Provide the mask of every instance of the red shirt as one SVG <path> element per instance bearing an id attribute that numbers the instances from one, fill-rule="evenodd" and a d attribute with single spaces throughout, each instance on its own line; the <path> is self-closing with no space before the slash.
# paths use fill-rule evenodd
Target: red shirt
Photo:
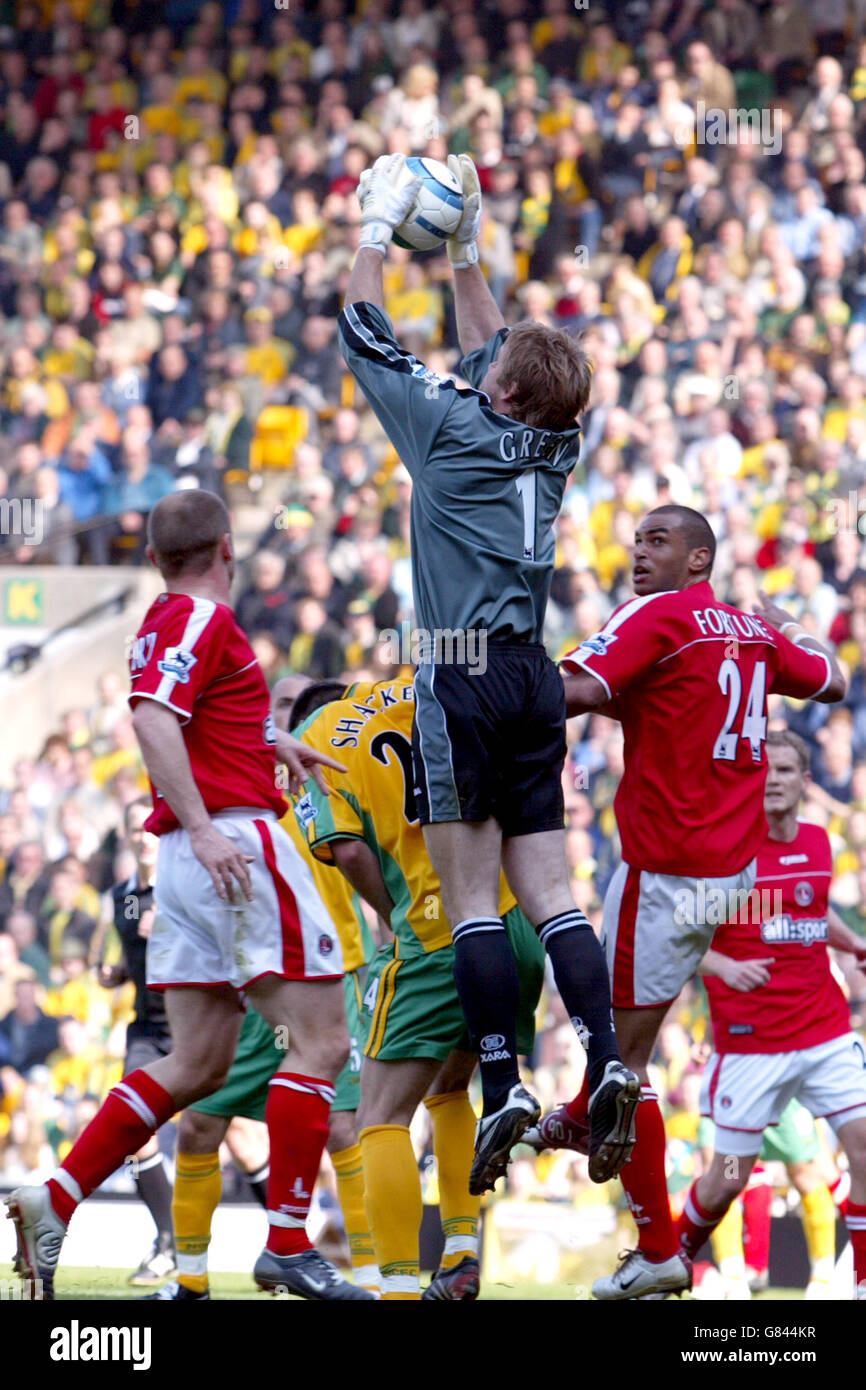
<path id="1" fill-rule="evenodd" d="M 803 698 L 821 693 L 832 677 L 826 656 L 795 646 L 756 615 L 747 615 L 717 600 L 708 581 L 690 587 L 634 598 L 619 607 L 600 631 L 585 641 L 561 663 L 566 670 L 586 669 L 602 682 L 611 699 L 600 711 L 622 721 L 625 768 L 614 803 L 625 862 L 638 869 L 681 876 L 710 877 L 736 874 L 755 857 L 767 834 L 763 803 L 766 763 L 763 746 L 767 728 L 767 694 L 772 691 Z"/>
<path id="2" fill-rule="evenodd" d="M 832 974 L 826 945 L 828 934 L 827 908 L 832 869 L 832 850 L 825 829 L 801 822 L 795 840 L 788 842 L 767 839 L 759 852 L 755 900 L 741 911 L 736 920 L 717 929 L 712 948 L 738 960 L 774 957 L 769 984 L 745 993 L 731 989 L 717 977 L 706 977 L 717 1053 L 770 1053 L 803 1050 L 829 1041 L 850 1031 L 850 1015 L 844 995 Z"/>
<path id="3" fill-rule="evenodd" d="M 131 705 L 149 697 L 178 714 L 193 777 L 209 813 L 231 807 L 271 808 L 281 816 L 285 809 L 284 798 L 275 786 L 275 737 L 266 682 L 248 641 L 228 606 L 180 594 L 162 594 L 150 608 L 130 650 Z M 151 784 L 155 808 L 145 826 L 157 836 L 178 827 L 179 822 L 157 788 Z"/>

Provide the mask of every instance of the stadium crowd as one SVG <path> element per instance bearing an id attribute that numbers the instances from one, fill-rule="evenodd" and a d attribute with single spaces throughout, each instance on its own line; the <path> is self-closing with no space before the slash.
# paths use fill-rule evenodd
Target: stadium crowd
<path id="1" fill-rule="evenodd" d="M 851 927 L 866 931 L 866 299 L 866 12 L 860 2 L 596 0 L 584 8 L 565 0 L 410 0 L 315 4 L 27 0 L 0 6 L 0 500 L 39 500 L 45 528 L 39 545 L 0 535 L 3 564 L 143 564 L 146 513 L 170 489 L 199 486 L 223 493 L 246 560 L 236 611 L 271 682 L 291 670 L 319 678 L 380 672 L 379 633 L 413 623 L 407 531 L 411 479 L 341 365 L 335 320 L 359 236 L 358 175 L 381 152 L 474 155 L 485 192 L 480 260 L 509 323 L 528 317 L 581 334 L 596 367 L 580 463 L 566 492 L 546 638 L 556 657 L 596 630 L 629 591 L 629 546 L 637 516 L 669 499 L 704 511 L 719 539 L 715 592 L 746 610 L 762 587 L 813 632 L 834 642 L 853 678 L 841 707 L 775 700 L 771 722 L 800 732 L 811 746 L 813 783 L 804 816 L 829 828 L 836 857 L 833 901 Z M 147 788 L 118 672 L 104 673 L 90 709 L 74 709 L 24 751 L 0 800 L 0 1183 L 51 1171 L 120 1073 L 129 994 L 102 989 L 91 967 L 115 951 L 101 894 L 132 871 L 120 815 Z M 611 802 L 622 765 L 620 727 L 596 715 L 572 722 L 566 770 L 567 848 L 576 902 L 595 924 L 619 853 Z M 447 258 L 389 251 L 385 302 L 400 340 L 439 373 L 457 374 L 459 360 Z M 679 1144 L 671 1188 L 687 1185 L 698 1144 L 694 1077 L 706 1053 L 704 992 L 694 985 L 681 997 L 664 1032 L 656 1073 Z M 544 1108 L 576 1090 L 581 1064 L 573 1032 L 550 993 L 531 1065 Z M 515 1166 L 520 1191 L 567 1198 L 584 1179 L 578 1157 Z M 852 1017 L 866 1023 L 866 981 L 850 977 Z M 725 116 L 724 140 L 706 116 Z"/>

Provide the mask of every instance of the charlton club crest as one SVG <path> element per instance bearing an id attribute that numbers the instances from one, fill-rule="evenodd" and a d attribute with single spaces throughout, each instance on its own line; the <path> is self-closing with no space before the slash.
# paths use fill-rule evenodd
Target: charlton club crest
<path id="1" fill-rule="evenodd" d="M 810 905 L 814 897 L 814 889 L 810 882 L 802 880 L 796 884 L 794 892 L 795 900 L 798 905 L 802 907 L 806 907 Z"/>

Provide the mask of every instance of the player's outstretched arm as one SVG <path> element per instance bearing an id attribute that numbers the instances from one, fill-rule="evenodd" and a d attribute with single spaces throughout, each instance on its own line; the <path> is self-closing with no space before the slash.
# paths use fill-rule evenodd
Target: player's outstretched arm
<path id="1" fill-rule="evenodd" d="M 481 221 L 481 189 L 476 167 L 470 155 L 448 156 L 448 168 L 460 181 L 463 195 L 464 209 L 457 231 L 447 244 L 447 251 L 454 273 L 456 319 L 459 345 L 465 356 L 484 344 L 506 324 L 478 264 L 478 239 Z"/>
<path id="2" fill-rule="evenodd" d="M 210 874 L 218 895 L 224 900 L 232 901 L 235 879 L 248 899 L 252 900 L 252 886 L 247 864 L 248 860 L 233 843 L 219 832 L 211 820 L 194 780 L 178 718 L 171 710 L 151 700 L 140 700 L 133 711 L 133 722 L 149 776 L 189 836 L 193 852 Z"/>
<path id="3" fill-rule="evenodd" d="M 834 703 L 843 699 L 847 690 L 847 679 L 833 652 L 828 647 L 793 618 L 786 610 L 775 604 L 763 590 L 759 590 L 759 603 L 755 608 L 756 613 L 791 642 L 805 649 L 818 652 L 826 657 L 831 667 L 831 679 L 824 691 L 813 697 L 817 702 Z"/>
<path id="4" fill-rule="evenodd" d="M 322 769 L 327 767 L 344 774 L 347 768 L 329 755 L 319 751 L 282 730 L 276 730 L 276 748 L 277 759 L 288 768 L 290 775 L 289 792 L 296 795 L 311 776 L 323 794 L 329 796 L 330 790 L 325 779 Z"/>
<path id="5" fill-rule="evenodd" d="M 845 924 L 834 908 L 828 906 L 828 945 L 832 948 L 841 952 L 849 953 L 855 957 L 861 970 L 866 966 L 866 939 L 861 938 Z"/>
<path id="6" fill-rule="evenodd" d="M 361 235 L 359 251 L 350 278 L 345 297 L 346 305 L 363 302 L 371 303 L 380 308 L 384 307 L 383 276 L 383 262 L 395 228 L 402 223 L 410 210 L 421 180 L 409 173 L 404 155 L 396 154 L 378 158 L 372 167 L 362 173 L 357 191 L 361 209 Z"/>

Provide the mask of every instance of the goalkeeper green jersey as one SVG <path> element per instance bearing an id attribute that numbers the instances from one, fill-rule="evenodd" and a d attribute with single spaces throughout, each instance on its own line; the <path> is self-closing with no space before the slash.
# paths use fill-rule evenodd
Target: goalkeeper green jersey
<path id="1" fill-rule="evenodd" d="M 493 410 L 488 396 L 479 388 L 508 334 L 504 328 L 463 360 L 459 371 L 471 387 L 459 389 L 453 380 L 438 376 L 396 342 L 391 321 L 381 309 L 363 301 L 347 307 L 339 317 L 339 332 L 345 361 L 413 478 L 411 525 L 412 572 L 417 625 L 425 631 L 485 632 L 487 642 L 540 642 L 554 566 L 555 544 L 553 530 L 569 475 L 579 458 L 580 428 L 559 433 L 525 425 Z"/>

